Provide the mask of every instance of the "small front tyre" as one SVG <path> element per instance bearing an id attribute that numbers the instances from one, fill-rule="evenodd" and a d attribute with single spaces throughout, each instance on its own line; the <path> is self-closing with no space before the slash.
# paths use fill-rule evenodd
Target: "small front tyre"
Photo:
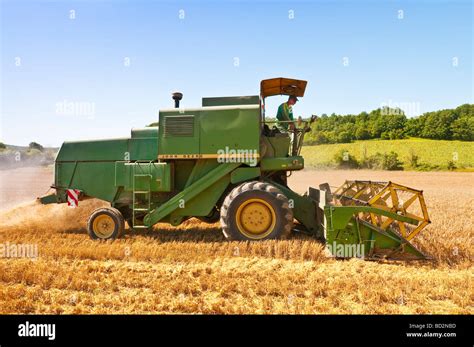
<path id="1" fill-rule="evenodd" d="M 111 208 L 100 208 L 94 211 L 89 218 L 87 226 L 89 236 L 94 240 L 99 239 L 103 240 L 114 239 L 119 238 L 122 234 L 125 228 L 125 224 L 123 216 L 120 211 L 114 208 L 110 207 Z"/>

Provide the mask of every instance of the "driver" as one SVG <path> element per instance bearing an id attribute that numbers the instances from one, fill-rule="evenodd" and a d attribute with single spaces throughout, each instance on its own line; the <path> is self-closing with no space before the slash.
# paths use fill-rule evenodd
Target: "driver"
<path id="1" fill-rule="evenodd" d="M 289 97 L 287 102 L 281 104 L 278 108 L 278 109 L 276 117 L 279 122 L 278 124 L 284 129 L 287 130 L 289 129 L 292 130 L 296 127 L 295 126 L 294 122 L 290 122 L 282 123 L 282 121 L 292 121 L 294 120 L 293 115 L 292 106 L 295 105 L 298 100 L 299 99 L 295 96 L 293 95 L 289 96 Z"/>

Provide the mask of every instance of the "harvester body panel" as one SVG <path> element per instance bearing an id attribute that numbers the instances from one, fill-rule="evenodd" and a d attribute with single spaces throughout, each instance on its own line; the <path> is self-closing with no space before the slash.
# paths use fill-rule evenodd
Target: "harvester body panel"
<path id="1" fill-rule="evenodd" d="M 257 165 L 255 159 L 259 158 L 260 122 L 260 106 L 256 105 L 221 106 L 188 109 L 181 109 L 161 110 L 159 117 L 159 134 L 158 159 L 222 159 L 222 162 L 228 162 L 233 159 L 240 162 Z"/>
<path id="2" fill-rule="evenodd" d="M 121 162 L 146 161 L 156 161 L 158 150 L 158 128 L 147 129 L 133 129 L 131 138 L 64 142 L 59 151 L 55 163 L 55 178 L 54 187 L 62 191 L 72 188 L 81 190 L 85 196 L 89 196 L 112 202 L 117 195 L 117 187 L 114 179 L 117 175 L 116 164 Z M 65 202 L 65 195 L 60 193 L 61 202 Z M 120 170 L 118 176 L 120 177 Z"/>

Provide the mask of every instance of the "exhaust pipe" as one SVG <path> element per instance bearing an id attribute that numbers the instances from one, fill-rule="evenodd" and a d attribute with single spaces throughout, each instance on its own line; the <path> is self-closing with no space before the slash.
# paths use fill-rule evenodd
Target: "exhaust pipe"
<path id="1" fill-rule="evenodd" d="M 182 100 L 183 94 L 180 92 L 175 92 L 173 93 L 172 94 L 172 98 L 175 102 L 175 108 L 179 108 L 180 104 L 180 100 Z"/>

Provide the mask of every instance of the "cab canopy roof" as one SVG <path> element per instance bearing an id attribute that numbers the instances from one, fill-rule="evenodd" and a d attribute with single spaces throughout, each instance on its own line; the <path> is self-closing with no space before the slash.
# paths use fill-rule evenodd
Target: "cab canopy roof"
<path id="1" fill-rule="evenodd" d="M 285 78 L 279 78 L 267 79 L 261 81 L 260 93 L 262 98 L 275 95 L 293 95 L 299 97 L 303 97 L 305 92 L 307 81 Z"/>

